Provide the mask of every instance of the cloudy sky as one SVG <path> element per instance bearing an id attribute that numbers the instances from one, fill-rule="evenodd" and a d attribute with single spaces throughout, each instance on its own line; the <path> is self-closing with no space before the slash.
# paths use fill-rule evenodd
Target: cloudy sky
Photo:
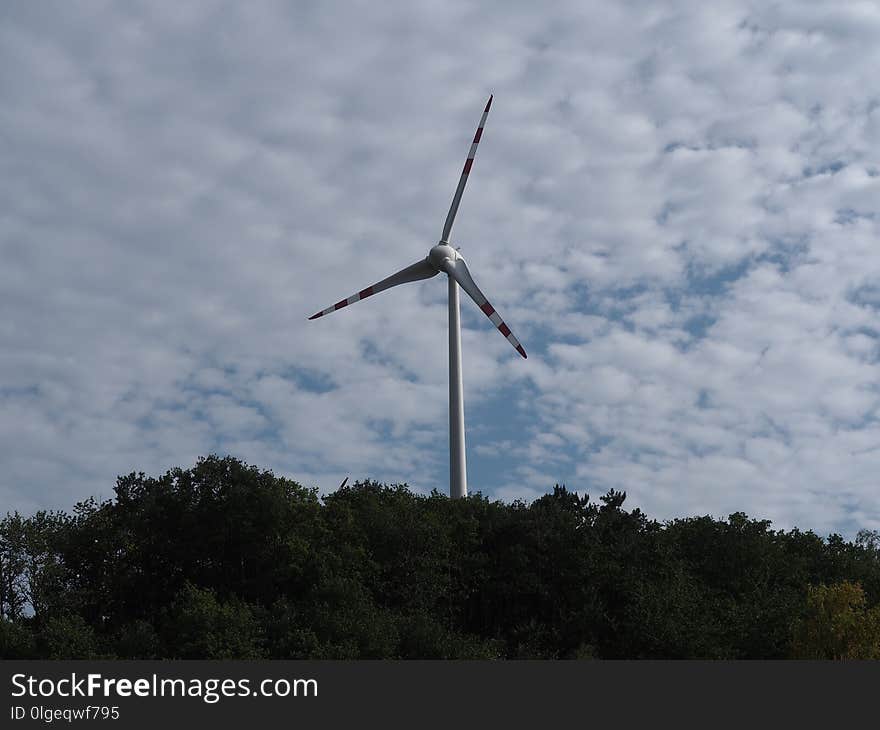
<path id="1" fill-rule="evenodd" d="M 110 497 L 117 474 L 192 465 L 200 454 L 228 453 L 327 492 L 346 476 L 406 482 L 420 491 L 448 489 L 445 276 L 400 287 L 314 322 L 307 316 L 423 257 L 437 240 L 479 116 L 490 91 L 496 96 L 452 236 L 478 282 L 530 353 L 523 361 L 468 299 L 461 304 L 470 488 L 501 499 L 533 499 L 561 482 L 595 497 L 613 487 L 656 518 L 737 512 L 824 532 L 880 528 L 880 324 L 880 265 L 877 203 L 880 190 L 880 6 L 873 2 L 673 2 L 465 3 L 440 0 L 428 3 L 254 2 L 2 3 L 0 22 L 0 509 L 66 508 L 87 495 Z"/>

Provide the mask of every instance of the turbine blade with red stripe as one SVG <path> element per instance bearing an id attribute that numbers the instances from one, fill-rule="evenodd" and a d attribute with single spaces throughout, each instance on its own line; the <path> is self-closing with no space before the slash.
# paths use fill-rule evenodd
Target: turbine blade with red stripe
<path id="1" fill-rule="evenodd" d="M 492 101 L 494 95 L 490 95 L 489 99 L 486 105 L 473 141 L 456 189 L 453 200 L 444 225 L 441 241 L 447 242 L 459 205 L 474 159 Z"/>
<path id="2" fill-rule="evenodd" d="M 455 259 L 446 259 L 443 263 L 444 269 L 475 302 L 482 311 L 523 358 L 527 358 L 527 354 L 519 341 L 501 318 L 474 281 L 463 258 L 459 257 Z"/>
<path id="3" fill-rule="evenodd" d="M 309 317 L 310 320 L 329 314 L 344 307 L 359 301 L 367 297 L 398 285 L 432 277 L 439 273 L 435 268 L 428 263 L 427 258 L 415 263 L 373 285 L 366 288 Z"/>

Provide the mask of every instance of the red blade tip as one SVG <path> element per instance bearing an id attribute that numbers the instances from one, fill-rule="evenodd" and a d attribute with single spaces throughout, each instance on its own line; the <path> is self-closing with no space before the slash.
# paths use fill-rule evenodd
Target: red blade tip
<path id="1" fill-rule="evenodd" d="M 493 98 L 494 94 L 490 94 L 490 96 L 484 111 L 484 113 L 489 111 Z"/>

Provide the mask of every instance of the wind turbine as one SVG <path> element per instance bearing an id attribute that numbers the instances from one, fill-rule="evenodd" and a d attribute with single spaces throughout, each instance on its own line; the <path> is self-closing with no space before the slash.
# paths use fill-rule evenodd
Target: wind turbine
<path id="1" fill-rule="evenodd" d="M 311 316 L 309 320 L 321 317 L 397 285 L 430 278 L 444 271 L 448 277 L 449 347 L 449 421 L 450 443 L 450 497 L 455 498 L 467 496 L 464 415 L 462 379 L 459 303 L 459 285 L 470 297 L 523 358 L 527 357 L 526 351 L 473 280 L 463 256 L 449 244 L 449 236 L 493 99 L 491 94 L 484 110 L 456 189 L 443 229 L 440 241 L 430 249 L 426 258 L 415 263 Z"/>

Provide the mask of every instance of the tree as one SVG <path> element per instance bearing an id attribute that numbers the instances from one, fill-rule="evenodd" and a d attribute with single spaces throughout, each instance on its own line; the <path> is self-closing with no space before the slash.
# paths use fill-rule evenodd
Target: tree
<path id="1" fill-rule="evenodd" d="M 164 613 L 161 623 L 166 657 L 184 659 L 257 659 L 263 656 L 261 628 L 258 618 L 258 610 L 237 598 L 224 602 L 219 601 L 213 591 L 186 583 Z"/>
<path id="2" fill-rule="evenodd" d="M 0 620 L 16 621 L 23 616 L 27 604 L 26 549 L 26 541 L 25 520 L 16 512 L 5 517 L 0 523 Z"/>
<path id="3" fill-rule="evenodd" d="M 704 515 L 660 524 L 637 509 L 625 508 L 626 493 L 612 490 L 595 502 L 562 485 L 531 503 L 493 501 L 476 491 L 463 500 L 415 493 L 405 485 L 356 482 L 320 499 L 315 491 L 232 458 L 212 455 L 154 478 L 137 472 L 118 478 L 114 500 L 81 500 L 70 512 L 41 512 L 26 518 L 13 513 L 0 520 L 0 657 L 234 658 L 777 658 L 789 656 L 876 656 L 880 621 L 880 541 L 876 532 L 862 531 L 852 543 L 837 534 L 824 539 L 810 531 L 775 531 L 768 522 L 734 512 L 726 521 Z"/>
<path id="4" fill-rule="evenodd" d="M 31 659 L 37 656 L 32 624 L 31 622 L 0 619 L 0 659 Z"/>
<path id="5" fill-rule="evenodd" d="M 837 584 L 812 586 L 808 588 L 804 611 L 795 627 L 792 648 L 792 657 L 806 659 L 880 659 L 880 606 L 867 608 L 865 594 L 860 584 L 843 581 Z"/>
<path id="6" fill-rule="evenodd" d="M 99 641 L 93 628 L 86 623 L 82 616 L 75 614 L 65 614 L 48 618 L 43 624 L 36 637 L 38 647 L 41 658 L 50 659 L 89 659 L 106 658 L 99 649 Z"/>

